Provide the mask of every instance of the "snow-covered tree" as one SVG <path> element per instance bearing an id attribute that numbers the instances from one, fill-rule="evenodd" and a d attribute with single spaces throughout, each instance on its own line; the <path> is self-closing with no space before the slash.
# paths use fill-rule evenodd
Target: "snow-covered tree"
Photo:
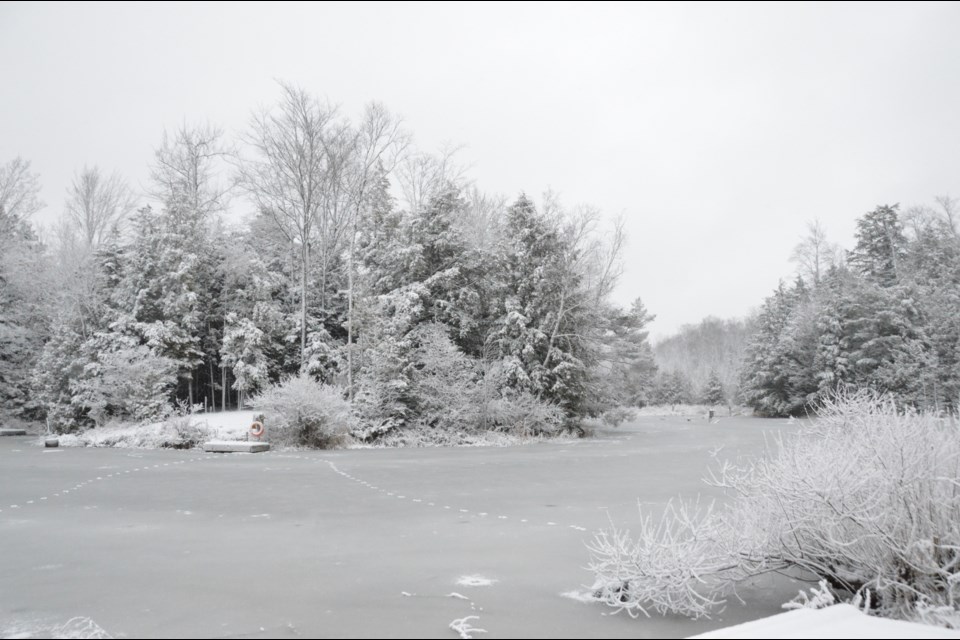
<path id="1" fill-rule="evenodd" d="M 906 241 L 898 214 L 898 205 L 883 205 L 857 219 L 856 246 L 848 255 L 848 262 L 859 273 L 881 286 L 889 286 L 895 284 L 899 278 L 906 250 Z"/>
<path id="2" fill-rule="evenodd" d="M 255 114 L 245 141 L 251 152 L 241 165 L 240 182 L 259 212 L 271 219 L 297 252 L 300 277 L 299 301 L 300 305 L 300 361 L 306 364 L 309 296 L 313 250 L 319 248 L 319 260 L 322 270 L 319 290 L 321 306 L 325 306 L 328 270 L 346 236 L 351 214 L 344 177 L 352 139 L 348 126 L 339 117 L 335 108 L 321 102 L 301 89 L 282 83 L 282 99 L 274 108 Z"/>
<path id="3" fill-rule="evenodd" d="M 701 403 L 712 406 L 721 405 L 726 404 L 726 395 L 723 383 L 716 371 L 711 372 L 701 392 Z"/>
<path id="4" fill-rule="evenodd" d="M 605 371 L 598 381 L 599 388 L 594 391 L 597 396 L 604 397 L 607 404 L 641 407 L 651 402 L 657 369 L 652 349 L 649 343 L 647 325 L 655 318 L 648 311 L 640 299 L 636 299 L 628 310 L 613 308 L 610 312 L 601 363 Z"/>
<path id="5" fill-rule="evenodd" d="M 154 354 L 147 346 L 138 344 L 136 339 L 116 334 L 98 334 L 94 339 L 86 341 L 81 349 L 85 354 L 86 363 L 80 376 L 70 381 L 71 404 L 85 411 L 97 426 L 102 425 L 110 419 L 138 421 L 150 421 L 166 417 L 171 409 L 170 392 L 176 380 L 176 365 L 168 359 Z"/>
<path id="6" fill-rule="evenodd" d="M 746 404 L 762 415 L 781 416 L 802 413 L 809 399 L 809 394 L 816 389 L 813 373 L 807 366 L 815 356 L 810 338 L 812 316 L 808 312 L 809 293 L 802 280 L 798 280 L 794 286 L 788 288 L 782 283 L 770 298 L 766 300 L 758 317 L 756 333 L 748 348 L 742 375 L 741 394 Z"/>
<path id="7" fill-rule="evenodd" d="M 102 245 L 112 235 L 117 235 L 125 221 L 136 209 L 136 199 L 131 189 L 119 174 L 103 175 L 98 167 L 85 167 L 76 175 L 69 190 L 65 208 L 66 219 L 79 233 L 89 247 L 96 248 Z"/>
<path id="8" fill-rule="evenodd" d="M 44 281 L 46 248 L 40 241 L 28 219 L 43 207 L 38 197 L 40 188 L 38 176 L 31 172 L 29 162 L 19 157 L 0 166 L 0 412 L 27 417 L 36 417 L 37 407 L 29 392 L 30 372 L 39 353 L 48 327 L 46 300 L 49 292 Z"/>
<path id="9" fill-rule="evenodd" d="M 254 393 L 268 382 L 268 363 L 265 355 L 266 339 L 263 331 L 249 318 L 238 318 L 232 314 L 227 317 L 222 352 L 224 364 L 232 368 L 234 379 L 233 388 L 244 395 Z"/>

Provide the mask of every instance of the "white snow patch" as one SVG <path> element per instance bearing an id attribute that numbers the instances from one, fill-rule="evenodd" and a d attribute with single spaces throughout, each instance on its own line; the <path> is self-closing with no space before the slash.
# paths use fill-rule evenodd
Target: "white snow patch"
<path id="1" fill-rule="evenodd" d="M 820 609 L 802 608 L 754 621 L 712 631 L 692 637 L 697 638 L 910 638 L 960 638 L 958 631 L 927 625 L 866 615 L 851 605 L 839 604 Z"/>
<path id="2" fill-rule="evenodd" d="M 449 597 L 457 599 L 466 600 L 470 600 L 467 597 L 457 592 L 451 592 L 445 597 Z"/>
<path id="3" fill-rule="evenodd" d="M 579 591 L 571 590 L 560 594 L 561 597 L 571 599 L 583 603 L 593 603 L 597 601 L 589 591 Z"/>
<path id="4" fill-rule="evenodd" d="M 497 580 L 488 578 L 478 575 L 469 575 L 467 576 L 462 576 L 456 581 L 456 585 L 472 587 L 490 586 L 497 582 Z"/>
<path id="5" fill-rule="evenodd" d="M 162 422 L 130 424 L 126 423 L 113 424 L 88 430 L 78 434 L 68 434 L 59 437 L 61 447 L 77 447 L 160 448 L 173 445 L 181 446 L 190 442 L 204 442 L 208 440 L 241 440 L 246 438 L 246 434 L 253 419 L 254 411 L 229 411 L 205 414 L 200 413 L 181 418 L 174 417 Z M 57 451 L 55 448 L 44 451 Z"/>

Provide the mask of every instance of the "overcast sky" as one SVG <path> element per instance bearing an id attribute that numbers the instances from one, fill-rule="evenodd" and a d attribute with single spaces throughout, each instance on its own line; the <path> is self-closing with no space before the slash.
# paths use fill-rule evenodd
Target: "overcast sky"
<path id="1" fill-rule="evenodd" d="M 710 314 L 728 318 L 749 313 L 793 268 L 787 258 L 809 219 L 820 218 L 832 238 L 849 247 L 856 217 L 882 203 L 921 204 L 940 194 L 960 195 L 960 8 L 959 4 L 647 5 L 556 4 L 542 5 L 285 5 L 276 2 L 260 5 L 0 4 L 0 163 L 21 154 L 41 176 L 47 208 L 37 219 L 45 224 L 59 215 L 74 171 L 86 164 L 120 172 L 136 185 L 145 185 L 148 164 L 164 130 L 185 122 L 211 121 L 232 133 L 243 129 L 252 108 L 272 103 L 280 93 L 274 79 L 285 79 L 340 104 L 351 115 L 375 98 L 403 117 L 420 147 L 434 150 L 446 142 L 466 144 L 461 156 L 480 189 L 509 196 L 555 189 L 566 204 L 588 203 L 628 220 L 626 271 L 615 298 L 625 304 L 639 295 L 658 318 L 652 331 L 661 336 Z"/>

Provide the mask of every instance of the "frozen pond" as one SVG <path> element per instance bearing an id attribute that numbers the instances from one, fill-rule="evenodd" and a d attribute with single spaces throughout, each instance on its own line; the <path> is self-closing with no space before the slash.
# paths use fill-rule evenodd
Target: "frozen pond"
<path id="1" fill-rule="evenodd" d="M 628 528 L 635 519 L 637 500 L 657 505 L 678 494 L 720 496 L 700 481 L 717 447 L 721 458 L 758 453 L 771 434 L 792 428 L 785 421 L 722 417 L 715 425 L 700 419 L 648 417 L 584 441 L 501 448 L 408 449 L 212 454 L 195 451 L 98 449 L 42 449 L 33 438 L 0 438 L 0 636 L 22 633 L 42 637 L 75 616 L 88 617 L 113 637 L 457 637 L 448 624 L 469 615 L 471 625 L 489 631 L 477 637 L 681 637 L 772 614 L 802 586 L 779 577 L 741 592 L 749 607 L 733 602 L 717 619 L 695 622 L 677 618 L 633 619 L 597 604 L 585 604 L 561 595 L 591 582 L 584 543 L 611 520 Z"/>

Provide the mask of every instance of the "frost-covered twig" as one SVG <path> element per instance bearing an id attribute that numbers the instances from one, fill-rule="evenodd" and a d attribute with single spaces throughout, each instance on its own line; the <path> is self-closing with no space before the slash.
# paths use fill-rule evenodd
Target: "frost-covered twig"
<path id="1" fill-rule="evenodd" d="M 78 616 L 70 619 L 62 625 L 58 625 L 51 630 L 51 634 L 53 638 L 99 639 L 109 639 L 113 637 L 89 617 Z"/>
<path id="2" fill-rule="evenodd" d="M 836 603 L 836 599 L 825 580 L 820 580 L 818 587 L 809 588 L 810 596 L 805 592 L 801 590 L 796 598 L 782 605 L 783 609 L 791 610 L 798 609 L 820 609 L 832 605 Z"/>

